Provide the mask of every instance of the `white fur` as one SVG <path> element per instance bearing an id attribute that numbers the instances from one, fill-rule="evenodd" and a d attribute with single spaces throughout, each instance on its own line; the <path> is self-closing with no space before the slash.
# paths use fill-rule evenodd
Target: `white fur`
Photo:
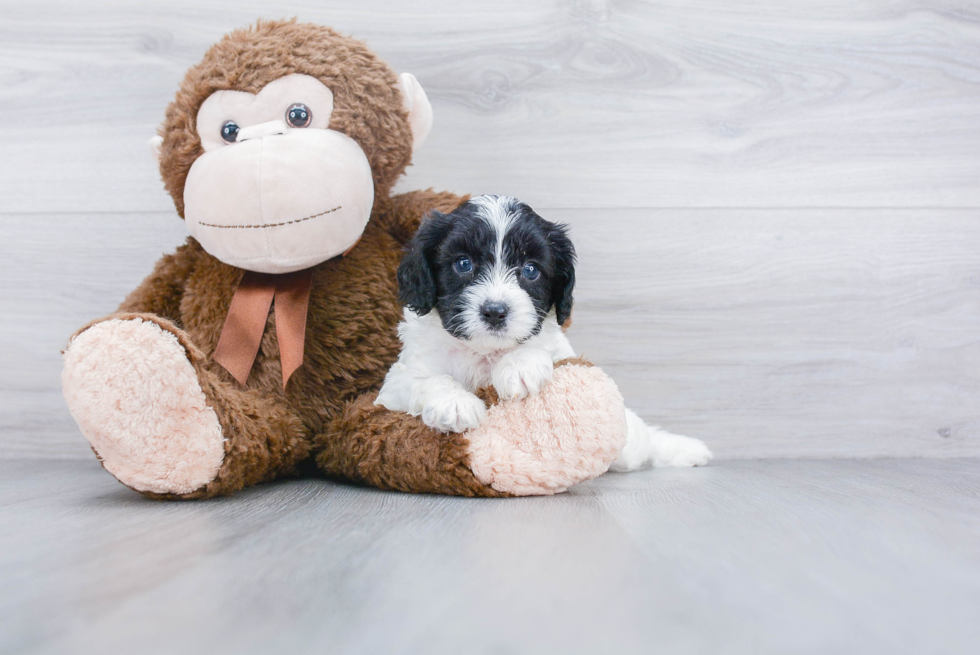
<path id="1" fill-rule="evenodd" d="M 620 455 L 610 467 L 609 471 L 626 472 L 643 468 L 651 465 L 657 467 L 685 467 L 705 465 L 713 456 L 710 450 L 700 439 L 669 433 L 657 427 L 645 424 L 641 418 L 631 410 L 627 409 L 627 443 Z"/>
<path id="2" fill-rule="evenodd" d="M 462 313 L 463 327 L 473 348 L 479 351 L 487 352 L 513 348 L 515 343 L 524 340 L 533 330 L 537 321 L 536 310 L 530 298 L 517 281 L 518 271 L 505 267 L 504 238 L 513 221 L 513 215 L 509 210 L 512 204 L 517 202 L 511 197 L 479 196 L 470 201 L 480 208 L 482 217 L 491 227 L 496 235 L 494 258 L 494 263 L 487 275 L 470 286 L 462 293 L 467 307 Z M 508 308 L 508 317 L 504 331 L 494 331 L 483 322 L 480 308 L 486 302 L 500 302 Z"/>
<path id="3" fill-rule="evenodd" d="M 438 375 L 421 380 L 409 390 L 413 395 L 412 404 L 420 409 L 423 421 L 427 425 L 443 432 L 460 432 L 477 426 L 483 419 L 486 409 L 484 403 L 477 397 L 462 387 L 458 382 L 448 375 Z"/>
<path id="4" fill-rule="evenodd" d="M 525 345 L 505 354 L 492 366 L 491 379 L 493 385 L 502 399 L 517 399 L 538 393 L 543 385 L 552 380 L 555 358 L 544 348 Z"/>
<path id="5" fill-rule="evenodd" d="M 520 286 L 513 270 L 506 270 L 501 264 L 495 264 L 485 279 L 475 282 L 462 293 L 467 307 L 462 313 L 463 325 L 475 349 L 482 351 L 493 351 L 512 347 L 517 342 L 524 339 L 532 332 L 537 320 L 536 310 L 530 298 Z M 482 320 L 480 307 L 486 302 L 500 302 L 508 307 L 508 316 L 504 330 L 499 332 L 492 331 Z"/>
<path id="6" fill-rule="evenodd" d="M 507 231 L 513 220 L 513 216 L 509 210 L 511 206 L 516 200 L 511 197 L 483 195 L 471 199 L 471 203 L 481 208 L 481 214 L 483 218 L 494 230 L 497 237 L 495 247 L 495 257 L 498 262 L 503 260 L 503 244 Z"/>
<path id="7" fill-rule="evenodd" d="M 520 398 L 535 394 L 552 378 L 554 362 L 576 356 L 553 314 L 545 320 L 539 333 L 509 350 L 486 351 L 474 348 L 470 342 L 455 338 L 445 330 L 436 311 L 421 317 L 406 308 L 398 333 L 404 346 L 398 360 L 388 372 L 376 403 L 393 411 L 402 411 L 421 418 L 425 424 L 443 432 L 459 432 L 476 427 L 485 415 L 485 404 L 473 394 L 480 387 L 493 384 L 501 398 Z M 652 466 L 688 467 L 707 464 L 713 454 L 701 440 L 670 433 L 644 423 L 638 415 L 627 409 L 627 442 L 621 454 L 610 467 L 610 471 L 625 472 Z"/>
<path id="8" fill-rule="evenodd" d="M 554 310 L 545 318 L 538 333 L 531 335 L 537 319 L 534 303 L 517 281 L 517 272 L 505 266 L 504 239 L 514 219 L 511 208 L 515 200 L 507 197 L 481 196 L 470 201 L 481 208 L 481 216 L 496 233 L 494 263 L 488 274 L 463 292 L 465 309 L 461 313 L 465 339 L 455 337 L 444 328 L 438 312 L 432 311 L 422 317 L 407 308 L 398 331 L 403 347 L 398 360 L 390 369 L 376 401 L 376 405 L 422 417 L 424 424 L 443 432 L 458 432 L 477 427 L 485 414 L 485 405 L 474 393 L 478 388 L 492 384 L 502 399 L 519 399 L 536 394 L 552 380 L 555 362 L 576 355 L 558 324 Z M 701 440 L 669 433 L 647 425 L 633 411 L 627 410 L 627 444 L 609 470 L 628 471 L 648 466 L 693 466 L 705 464 L 713 455 Z M 507 307 L 508 317 L 503 330 L 493 330 L 481 318 L 481 306 L 487 301 L 503 303 Z"/>
<path id="9" fill-rule="evenodd" d="M 445 432 L 457 432 L 476 426 L 484 413 L 475 409 L 478 402 L 481 411 L 485 406 L 473 393 L 481 387 L 493 384 L 502 398 L 520 398 L 537 391 L 552 378 L 554 361 L 574 356 L 574 352 L 552 313 L 543 323 L 540 332 L 516 346 L 502 350 L 489 349 L 471 341 L 456 338 L 444 329 L 438 314 L 433 311 L 421 317 L 407 308 L 398 331 L 404 346 L 398 360 L 389 371 L 376 403 L 394 411 L 403 411 L 415 416 L 421 415 L 426 425 Z"/>

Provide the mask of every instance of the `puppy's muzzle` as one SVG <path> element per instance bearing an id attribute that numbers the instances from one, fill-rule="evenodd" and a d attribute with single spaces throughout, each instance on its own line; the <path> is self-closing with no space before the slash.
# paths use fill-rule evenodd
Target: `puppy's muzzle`
<path id="1" fill-rule="evenodd" d="M 484 323 L 494 328 L 499 328 L 505 325 L 508 312 L 508 307 L 504 303 L 487 301 L 481 307 L 481 316 Z"/>

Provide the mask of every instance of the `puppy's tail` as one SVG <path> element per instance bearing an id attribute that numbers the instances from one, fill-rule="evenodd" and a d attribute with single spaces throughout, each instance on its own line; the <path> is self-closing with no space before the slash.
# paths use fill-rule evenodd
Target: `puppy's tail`
<path id="1" fill-rule="evenodd" d="M 701 440 L 667 432 L 659 428 L 645 424 L 641 418 L 631 410 L 626 409 L 627 427 L 627 442 L 619 457 L 611 464 L 609 471 L 626 472 L 646 468 L 650 466 L 661 467 L 685 467 L 705 465 L 713 456 L 712 452 Z"/>

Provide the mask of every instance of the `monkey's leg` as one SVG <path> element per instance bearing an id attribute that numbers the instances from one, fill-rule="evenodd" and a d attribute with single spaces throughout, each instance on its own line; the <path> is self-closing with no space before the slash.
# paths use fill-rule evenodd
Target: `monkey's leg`
<path id="1" fill-rule="evenodd" d="M 524 399 L 499 402 L 494 391 L 483 394 L 491 406 L 479 427 L 459 434 L 443 434 L 426 427 L 419 418 L 373 405 L 376 393 L 366 394 L 349 404 L 327 432 L 316 439 L 317 462 L 325 472 L 381 488 L 412 492 L 473 496 L 540 495 L 560 493 L 576 483 L 601 475 L 618 456 L 626 440 L 626 416 L 623 400 L 611 378 L 582 359 L 560 361 L 551 382 L 537 394 Z"/>
<path id="2" fill-rule="evenodd" d="M 310 449 L 300 420 L 280 401 L 236 388 L 205 368 L 205 357 L 172 322 L 150 314 L 118 314 L 89 326 L 73 337 L 64 354 L 63 387 L 68 407 L 105 468 L 127 486 L 155 498 L 204 498 L 233 492 L 292 470 L 296 463 L 306 457 Z"/>

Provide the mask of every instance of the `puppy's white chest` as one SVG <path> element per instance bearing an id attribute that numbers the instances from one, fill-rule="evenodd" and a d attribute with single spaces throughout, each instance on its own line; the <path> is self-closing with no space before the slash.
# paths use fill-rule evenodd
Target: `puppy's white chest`
<path id="1" fill-rule="evenodd" d="M 488 385 L 491 381 L 493 362 L 493 356 L 480 354 L 464 346 L 457 346 L 446 353 L 445 369 L 449 371 L 449 375 L 458 381 L 471 392 L 475 392 L 478 388 Z"/>

